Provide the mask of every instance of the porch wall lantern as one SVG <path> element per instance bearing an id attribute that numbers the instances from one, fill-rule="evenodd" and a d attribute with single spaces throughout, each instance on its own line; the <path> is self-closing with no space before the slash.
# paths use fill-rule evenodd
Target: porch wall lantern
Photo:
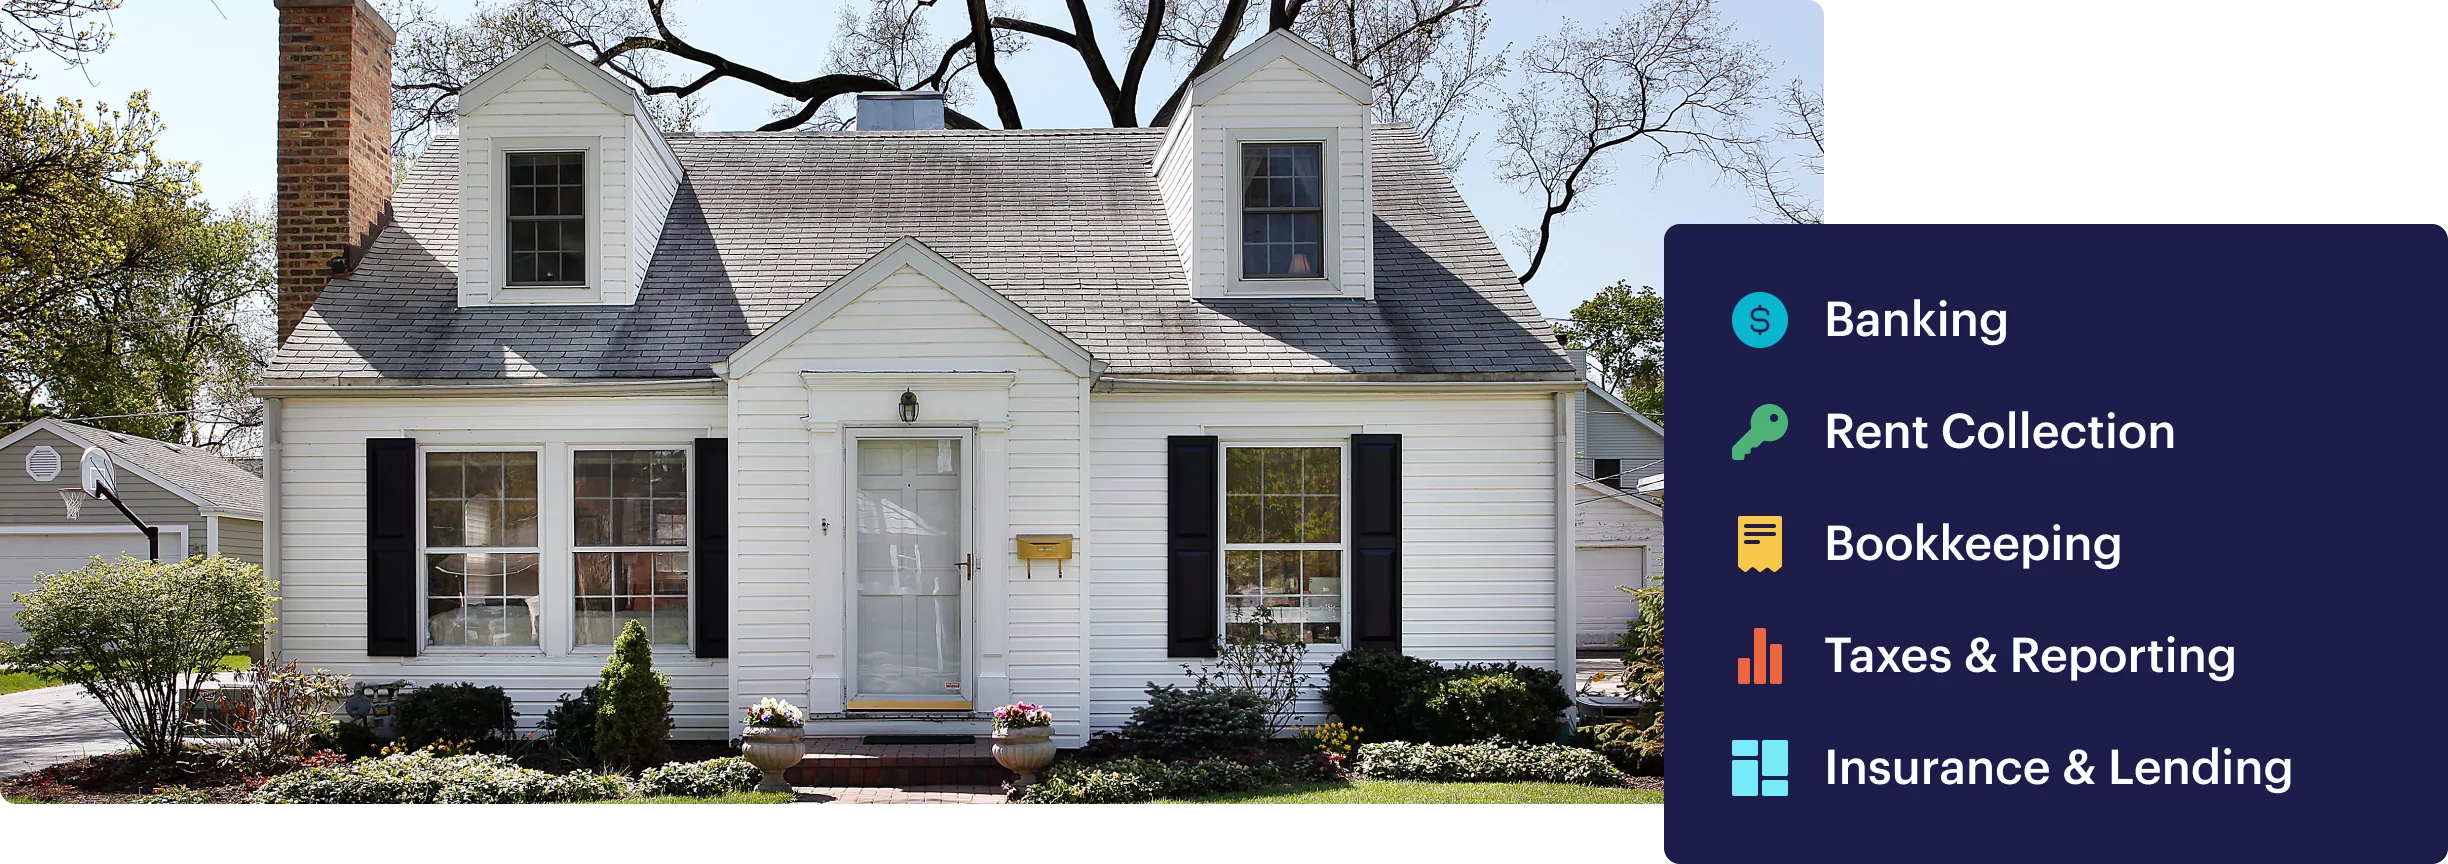
<path id="1" fill-rule="evenodd" d="M 918 400 L 913 391 L 906 391 L 899 397 L 899 416 L 901 421 L 905 423 L 915 423 L 918 418 Z"/>

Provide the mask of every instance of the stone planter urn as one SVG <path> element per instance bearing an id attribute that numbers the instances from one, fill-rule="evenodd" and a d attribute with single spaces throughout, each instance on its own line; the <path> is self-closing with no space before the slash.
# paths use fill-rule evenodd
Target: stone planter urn
<path id="1" fill-rule="evenodd" d="M 1058 752 L 1052 739 L 1052 726 L 1033 726 L 1016 728 L 996 727 L 993 732 L 992 752 L 998 763 L 1016 774 L 1015 788 L 1027 786 L 1036 782 L 1038 774 L 1051 765 Z"/>
<path id="2" fill-rule="evenodd" d="M 804 750 L 803 730 L 798 728 L 748 726 L 743 729 L 742 756 L 764 773 L 756 791 L 787 792 L 792 790 L 782 773 L 800 761 Z"/>

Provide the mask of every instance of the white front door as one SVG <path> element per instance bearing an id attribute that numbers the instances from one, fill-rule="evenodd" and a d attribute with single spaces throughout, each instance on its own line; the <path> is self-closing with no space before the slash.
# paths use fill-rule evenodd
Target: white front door
<path id="1" fill-rule="evenodd" d="M 966 710 L 971 708 L 968 674 L 969 615 L 967 584 L 971 575 L 967 437 L 947 430 L 892 430 L 890 434 L 861 434 L 854 441 L 856 528 L 850 616 L 853 662 L 850 707 L 854 709 L 917 709 Z"/>

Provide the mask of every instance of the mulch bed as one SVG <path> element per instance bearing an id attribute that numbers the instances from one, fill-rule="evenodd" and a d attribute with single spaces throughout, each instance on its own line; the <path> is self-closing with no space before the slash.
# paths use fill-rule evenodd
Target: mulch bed
<path id="1" fill-rule="evenodd" d="M 185 760 L 167 764 L 155 763 L 131 752 L 78 759 L 0 781 L 0 792 L 12 797 L 52 803 L 128 803 L 147 796 L 166 786 L 182 786 L 209 794 L 223 802 L 240 802 L 247 793 L 242 773 L 220 766 L 216 757 L 198 752 Z"/>

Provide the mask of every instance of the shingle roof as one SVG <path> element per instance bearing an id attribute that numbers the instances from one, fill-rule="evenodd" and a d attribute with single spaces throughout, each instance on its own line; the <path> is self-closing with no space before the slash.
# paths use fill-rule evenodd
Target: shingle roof
<path id="1" fill-rule="evenodd" d="M 107 452 L 115 463 L 139 469 L 205 501 L 208 508 L 261 515 L 264 511 L 264 479 L 208 449 L 186 446 L 73 423 L 52 421 L 69 434 Z"/>
<path id="2" fill-rule="evenodd" d="M 1113 375 L 1569 373 L 1548 327 L 1443 172 L 1407 126 L 1380 126 L 1372 133 L 1377 300 L 1195 300 L 1190 297 L 1149 167 L 1162 138 L 1162 130 L 673 135 L 669 143 L 687 173 L 636 303 L 628 307 L 462 309 L 456 306 L 457 142 L 437 141 L 395 193 L 393 221 L 351 277 L 333 281 L 281 351 L 267 377 L 436 379 L 696 377 L 901 235 L 912 235 L 1090 351 Z"/>

